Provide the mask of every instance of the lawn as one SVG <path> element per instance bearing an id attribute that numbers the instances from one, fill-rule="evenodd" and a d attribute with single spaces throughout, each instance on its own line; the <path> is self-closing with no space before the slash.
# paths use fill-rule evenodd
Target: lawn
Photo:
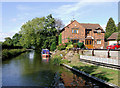
<path id="1" fill-rule="evenodd" d="M 119 86 L 118 81 L 120 82 L 118 79 L 118 76 L 119 78 L 120 80 L 120 77 L 117 75 L 119 75 L 120 71 L 117 70 L 104 67 L 102 67 L 86 63 L 80 61 L 80 57 L 79 54 L 75 53 L 73 55 L 71 58 L 68 56 L 65 55 L 68 55 L 64 52 L 66 51 L 59 51 L 57 52 L 52 56 L 57 55 L 59 56 L 61 53 L 63 56 L 66 56 L 65 62 L 65 64 L 66 64 L 81 71 L 83 71 L 91 75 L 99 78 L 111 83 L 116 85 Z M 67 60 L 69 61 L 66 61 Z"/>
<path id="2" fill-rule="evenodd" d="M 104 80 L 108 82 L 113 83 L 113 84 L 118 85 L 118 75 L 120 71 L 112 69 L 102 67 L 89 64 L 81 62 L 77 62 L 75 63 L 68 63 L 68 65 L 81 71 L 83 71 L 89 74 Z"/>

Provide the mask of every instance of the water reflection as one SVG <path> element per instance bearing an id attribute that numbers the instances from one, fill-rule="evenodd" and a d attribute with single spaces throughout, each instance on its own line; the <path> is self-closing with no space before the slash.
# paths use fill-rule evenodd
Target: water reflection
<path id="1" fill-rule="evenodd" d="M 30 59 L 34 59 L 34 51 L 33 51 L 29 53 L 29 57 Z"/>
<path id="2" fill-rule="evenodd" d="M 55 73 L 58 72 L 62 75 L 60 76 L 63 81 L 66 87 L 67 86 L 84 86 L 86 85 L 93 86 L 93 84 L 101 86 L 100 85 L 100 84 L 90 80 L 89 79 L 82 76 L 71 71 L 60 66 L 57 66 L 50 63 L 49 62 L 50 59 L 48 58 L 41 58 L 41 54 L 37 52 L 33 51 L 31 52 L 27 52 L 18 56 L 18 57 L 3 62 L 2 71 L 2 80 L 3 86 L 51 86 L 51 85 L 54 80 Z"/>
<path id="3" fill-rule="evenodd" d="M 42 60 L 42 62 L 48 63 L 50 61 L 49 57 L 43 57 Z"/>

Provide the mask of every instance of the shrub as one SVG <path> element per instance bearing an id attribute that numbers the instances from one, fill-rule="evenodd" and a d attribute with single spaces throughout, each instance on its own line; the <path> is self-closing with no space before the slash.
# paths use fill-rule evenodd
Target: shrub
<path id="1" fill-rule="evenodd" d="M 50 62 L 55 65 L 60 65 L 61 63 L 61 61 L 62 57 L 57 55 L 53 57 Z"/>
<path id="2" fill-rule="evenodd" d="M 66 44 L 59 44 L 61 45 L 57 46 L 57 49 L 60 50 L 64 50 L 66 48 Z"/>
<path id="3" fill-rule="evenodd" d="M 18 55 L 19 54 L 25 51 L 25 49 L 13 49 L 7 50 L 9 49 L 6 49 L 2 50 L 2 60 L 10 59 L 11 58 Z"/>
<path id="4" fill-rule="evenodd" d="M 70 44 L 66 47 L 66 51 L 72 48 L 74 47 L 72 46 L 74 45 Z"/>
<path id="5" fill-rule="evenodd" d="M 74 43 L 73 46 L 75 48 L 77 48 L 78 44 L 79 43 Z"/>
<path id="6" fill-rule="evenodd" d="M 82 43 L 78 43 L 78 47 L 81 48 L 85 48 L 83 41 Z"/>
<path id="7" fill-rule="evenodd" d="M 68 59 L 63 59 L 62 61 L 61 59 L 61 64 L 64 63 L 66 64 L 72 62 L 67 60 Z"/>
<path id="8" fill-rule="evenodd" d="M 50 50 L 53 51 L 56 49 L 56 44 L 57 43 L 53 42 L 50 47 Z"/>

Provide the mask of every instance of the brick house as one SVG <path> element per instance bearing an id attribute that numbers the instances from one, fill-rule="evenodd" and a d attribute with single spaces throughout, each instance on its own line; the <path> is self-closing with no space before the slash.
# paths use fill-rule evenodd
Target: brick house
<path id="1" fill-rule="evenodd" d="M 62 29 L 61 31 L 62 37 L 62 43 L 64 43 L 68 42 L 68 37 L 73 43 L 80 42 L 84 42 L 84 44 L 87 48 L 91 49 L 96 48 L 104 48 L 104 36 L 105 32 L 99 24 L 82 23 L 80 23 L 75 20 L 73 21 Z"/>

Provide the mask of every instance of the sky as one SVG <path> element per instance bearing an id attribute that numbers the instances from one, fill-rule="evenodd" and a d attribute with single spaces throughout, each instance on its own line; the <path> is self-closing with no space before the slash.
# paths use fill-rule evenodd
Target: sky
<path id="1" fill-rule="evenodd" d="M 31 20 L 36 17 L 40 17 L 47 16 L 47 15 L 52 14 L 54 18 L 58 18 L 62 20 L 63 24 L 67 25 L 68 24 L 69 24 L 72 19 L 76 20 L 80 23 L 96 23 L 100 24 L 103 28 L 104 29 L 105 29 L 107 22 L 111 16 L 112 17 L 117 25 L 118 21 L 118 2 L 113 0 L 112 2 L 97 2 L 93 1 L 91 2 L 83 0 L 78 1 L 80 2 L 47 2 L 49 1 L 43 2 L 11 2 L 3 1 L 5 2 L 0 2 L 0 6 L 2 14 L 0 14 L 0 41 L 4 41 L 4 38 L 7 37 L 12 37 L 14 34 L 19 32 L 22 25 L 28 21 L 29 20 Z"/>

